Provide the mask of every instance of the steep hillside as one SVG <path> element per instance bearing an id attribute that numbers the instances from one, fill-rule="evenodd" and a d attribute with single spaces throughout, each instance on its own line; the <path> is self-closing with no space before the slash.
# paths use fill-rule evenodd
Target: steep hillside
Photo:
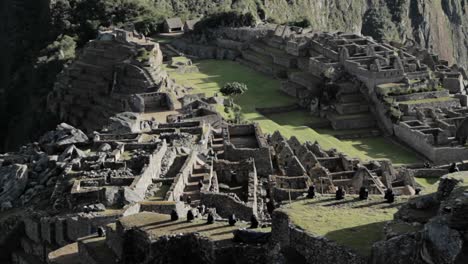
<path id="1" fill-rule="evenodd" d="M 75 45 L 70 39 L 76 42 L 76 47 L 80 48 L 90 39 L 95 38 L 98 26 L 133 24 L 140 31 L 146 34 L 157 32 L 164 17 L 179 16 L 186 18 L 204 16 L 221 11 L 236 10 L 240 12 L 251 12 L 258 18 L 277 23 L 297 22 L 306 20 L 314 29 L 328 31 L 345 31 L 360 32 L 378 39 L 386 38 L 403 42 L 410 40 L 437 53 L 450 62 L 468 67 L 468 0 L 100 0 L 3 0 L 0 4 L 0 16 L 6 20 L 0 25 L 0 50 L 2 59 L 0 63 L 0 110 L 1 115 L 0 138 L 6 139 L 0 145 L 0 149 L 14 149 L 23 142 L 34 140 L 37 133 L 50 128 L 47 124 L 53 122 L 53 115 L 44 115 L 45 95 L 51 90 L 56 75 L 73 56 L 61 56 L 72 55 L 71 48 Z M 60 35 L 67 35 L 72 38 L 65 38 Z"/>

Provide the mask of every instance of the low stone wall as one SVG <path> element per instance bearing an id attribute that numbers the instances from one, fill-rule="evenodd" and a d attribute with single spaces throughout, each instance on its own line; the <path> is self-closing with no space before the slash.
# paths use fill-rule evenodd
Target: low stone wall
<path id="1" fill-rule="evenodd" d="M 412 170 L 414 177 L 423 178 L 439 178 L 448 173 L 448 170 L 446 169 L 441 169 L 427 168 L 423 168 L 425 169 L 420 169 Z"/>
<path id="2" fill-rule="evenodd" d="M 364 264 L 368 262 L 366 258 L 358 255 L 351 250 L 323 237 L 311 235 L 305 231 L 298 228 L 291 223 L 287 214 L 279 210 L 273 212 L 272 231 L 272 243 L 275 245 L 279 245 L 283 250 L 293 249 L 307 260 L 307 263 L 316 264 L 314 263 L 327 264 Z"/>
<path id="3" fill-rule="evenodd" d="M 140 203 L 140 212 L 144 211 L 165 214 L 170 214 L 174 209 L 180 216 L 186 215 L 186 211 L 184 204 L 181 202 L 169 201 L 171 202 L 165 201 L 146 201 Z"/>
<path id="4" fill-rule="evenodd" d="M 227 194 L 223 193 L 201 192 L 201 204 L 203 204 L 207 207 L 212 207 L 216 208 L 217 214 L 224 218 L 228 218 L 231 214 L 235 214 L 237 218 L 244 220 L 249 221 L 251 217 L 255 212 L 254 208 L 243 202 L 239 200 L 237 200 L 233 197 Z"/>

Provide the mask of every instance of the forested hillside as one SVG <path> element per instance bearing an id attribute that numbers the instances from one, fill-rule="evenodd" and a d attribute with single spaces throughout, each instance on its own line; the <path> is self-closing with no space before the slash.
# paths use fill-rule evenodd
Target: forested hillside
<path id="1" fill-rule="evenodd" d="M 137 30 L 146 34 L 153 34 L 159 31 L 164 17 L 179 16 L 183 18 L 206 16 L 214 13 L 233 10 L 243 13 L 251 12 L 257 19 L 275 23 L 283 23 L 305 21 L 312 27 L 318 30 L 334 30 L 360 32 L 378 39 L 389 39 L 403 42 L 409 39 L 439 54 L 450 62 L 468 66 L 468 0 L 1 0 L 0 5 L 0 17 L 2 17 L 0 41 L 0 112 L 1 117 L 0 138 L 0 150 L 9 150 L 14 149 L 24 142 L 34 140 L 39 134 L 53 126 L 56 121 L 53 113 L 45 113 L 46 96 L 55 81 L 55 77 L 61 70 L 65 64 L 74 58 L 76 50 L 83 46 L 87 41 L 95 37 L 97 29 L 101 26 L 117 25 L 119 26 L 134 25 Z"/>

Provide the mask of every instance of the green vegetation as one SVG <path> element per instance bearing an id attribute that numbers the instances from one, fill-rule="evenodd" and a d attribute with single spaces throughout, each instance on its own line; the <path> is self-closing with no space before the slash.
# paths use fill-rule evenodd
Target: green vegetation
<path id="1" fill-rule="evenodd" d="M 224 84 L 237 81 L 245 83 L 249 88 L 247 92 L 235 99 L 235 103 L 242 107 L 243 118 L 249 121 L 258 122 L 265 133 L 272 133 L 277 130 L 287 137 L 295 136 L 301 141 L 318 141 L 325 149 L 335 148 L 351 156 L 366 160 L 380 158 L 390 158 L 395 164 L 420 162 L 414 153 L 410 152 L 387 139 L 382 137 L 376 138 L 365 138 L 354 140 L 339 140 L 333 136 L 333 131 L 317 131 L 309 127 L 324 121 L 304 111 L 295 111 L 287 113 L 264 116 L 256 111 L 255 107 L 270 107 L 290 105 L 296 102 L 294 98 L 284 95 L 280 90 L 280 82 L 274 79 L 234 62 L 228 61 L 205 60 L 197 63 L 200 71 L 198 73 L 180 74 L 169 68 L 167 69 L 171 77 L 179 83 L 194 88 L 193 93 L 204 93 L 211 96 L 217 93 Z M 220 113 L 224 112 L 222 107 Z"/>
<path id="2" fill-rule="evenodd" d="M 399 36 L 396 24 L 392 21 L 392 17 L 386 5 L 381 5 L 369 9 L 364 15 L 362 30 L 362 33 L 365 35 L 373 36 L 376 40 L 381 41 L 385 39 L 392 40 L 398 40 Z"/>
<path id="3" fill-rule="evenodd" d="M 439 86 L 438 86 L 434 88 L 430 86 L 409 87 L 405 84 L 401 83 L 390 83 L 386 84 L 382 84 L 377 86 L 376 89 L 377 94 L 383 97 L 389 96 L 402 95 L 425 92 L 438 91 L 444 90 L 445 89 Z M 413 79 L 412 82 L 416 82 Z"/>
<path id="4" fill-rule="evenodd" d="M 428 103 L 443 102 L 454 100 L 457 100 L 451 97 L 441 97 L 439 98 L 428 98 L 424 99 L 412 100 L 401 102 L 399 104 L 411 105 L 416 104 Z"/>
<path id="5" fill-rule="evenodd" d="M 136 59 L 138 61 L 141 63 L 143 63 L 148 62 L 151 54 L 149 51 L 144 48 L 140 48 L 138 51 L 138 53 Z"/>
<path id="6" fill-rule="evenodd" d="M 361 201 L 354 197 L 347 196 L 344 201 L 336 201 L 331 195 L 312 200 L 304 200 L 298 201 L 286 206 L 284 210 L 289 216 L 293 224 L 299 228 L 316 235 L 323 236 L 340 244 L 352 248 L 357 252 L 365 256 L 369 255 L 372 244 L 385 238 L 383 228 L 387 222 L 393 219 L 393 214 L 397 212 L 399 206 L 408 200 L 406 197 L 398 197 L 396 202 L 390 205 L 384 202 L 383 198 L 379 196 L 371 196 L 369 201 Z"/>

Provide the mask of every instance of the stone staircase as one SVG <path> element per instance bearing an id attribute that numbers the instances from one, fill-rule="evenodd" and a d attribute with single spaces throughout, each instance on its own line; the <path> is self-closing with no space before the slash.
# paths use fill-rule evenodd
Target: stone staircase
<path id="1" fill-rule="evenodd" d="M 387 188 L 382 182 L 380 178 L 375 172 L 369 171 L 370 173 L 371 178 L 370 179 L 370 185 L 369 183 L 371 193 L 377 193 L 384 194 L 387 189 Z M 376 190 L 371 190 L 374 189 Z"/>
<path id="2" fill-rule="evenodd" d="M 223 145 L 224 139 L 221 133 L 214 132 L 213 134 L 212 141 L 212 146 L 213 150 L 218 158 L 218 159 L 222 159 L 224 155 L 224 143 Z"/>
<path id="3" fill-rule="evenodd" d="M 342 88 L 338 93 L 334 107 L 334 109 L 327 113 L 327 119 L 329 119 L 333 129 L 338 130 L 353 129 L 376 128 L 376 121 L 373 115 L 370 111 L 370 106 L 365 98 L 357 88 L 353 89 L 346 88 Z"/>
<path id="4" fill-rule="evenodd" d="M 192 174 L 188 177 L 188 182 L 185 187 L 183 192 L 184 200 L 189 196 L 191 197 L 191 201 L 192 201 L 191 205 L 196 207 L 199 203 L 201 198 L 201 194 L 200 189 L 198 185 L 200 180 L 206 183 L 204 179 L 208 179 L 210 174 L 210 169 L 201 164 L 195 162 L 193 166 Z"/>

